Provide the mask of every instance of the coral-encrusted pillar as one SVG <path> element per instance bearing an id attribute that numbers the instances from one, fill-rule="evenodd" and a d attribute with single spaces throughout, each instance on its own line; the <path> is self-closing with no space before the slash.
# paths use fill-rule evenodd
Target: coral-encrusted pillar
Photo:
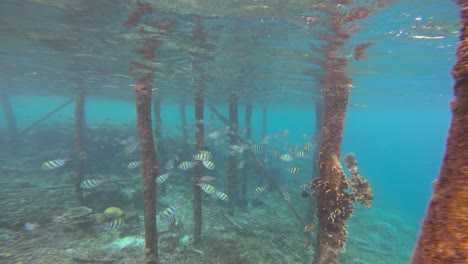
<path id="1" fill-rule="evenodd" d="M 451 103 L 452 117 L 444 160 L 438 180 L 434 184 L 434 194 L 431 199 L 427 213 L 423 223 L 422 230 L 412 260 L 412 264 L 468 263 L 468 1 L 461 0 L 457 2 L 461 9 L 462 26 L 459 44 L 457 50 L 457 62 L 453 69 L 452 74 L 455 80 L 454 90 L 455 98 Z"/>
<path id="2" fill-rule="evenodd" d="M 158 246 L 156 228 L 156 199 L 155 179 L 158 174 L 159 176 L 159 167 L 156 161 L 156 154 L 154 148 L 151 117 L 151 92 L 152 94 L 151 84 L 145 79 L 138 79 L 135 87 L 136 97 L 137 123 L 138 134 L 140 141 L 140 148 L 141 154 L 143 181 L 144 211 L 145 237 L 145 264 L 154 264 L 158 263 Z"/>

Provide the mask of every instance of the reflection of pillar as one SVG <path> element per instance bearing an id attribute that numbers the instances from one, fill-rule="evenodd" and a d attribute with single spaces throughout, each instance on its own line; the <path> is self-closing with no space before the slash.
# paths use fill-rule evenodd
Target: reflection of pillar
<path id="1" fill-rule="evenodd" d="M 164 164 L 166 160 L 165 157 L 165 153 L 164 144 L 162 138 L 162 128 L 161 107 L 161 99 L 160 95 L 155 95 L 153 98 L 153 110 L 155 122 L 154 136 L 156 143 L 156 150 L 158 154 L 159 160 L 158 164 Z M 166 193 L 166 185 L 161 183 L 160 188 L 160 193 L 163 197 Z"/>
<path id="2" fill-rule="evenodd" d="M 146 79 L 138 79 L 135 87 L 136 93 L 137 126 L 140 143 L 141 158 L 142 164 L 141 164 L 143 179 L 144 214 L 145 234 L 145 264 L 154 264 L 158 263 L 158 241 L 156 229 L 156 199 L 155 178 L 159 173 L 159 166 L 156 160 L 156 154 L 154 148 L 151 117 L 151 84 Z"/>
<path id="3" fill-rule="evenodd" d="M 247 182 L 248 178 L 247 176 L 248 166 L 247 162 L 248 158 L 248 154 L 246 151 L 244 154 L 244 161 L 246 162 L 244 166 L 243 171 L 241 175 L 240 197 L 240 199 L 245 202 L 247 190 Z M 247 142 L 250 142 L 251 138 L 251 123 L 252 109 L 252 105 L 249 101 L 246 105 L 245 119 L 246 137 Z"/>
<path id="4" fill-rule="evenodd" d="M 455 99 L 451 101 L 452 118 L 445 155 L 438 180 L 434 184 L 434 193 L 432 197 L 422 226 L 422 230 L 411 263 L 415 264 L 450 263 L 468 263 L 468 241 L 467 237 L 468 231 L 468 165 L 467 161 L 468 153 L 468 128 L 467 124 L 468 110 L 468 52 L 468 30 L 468 11 L 466 7 L 467 1 L 459 0 L 462 19 L 462 27 L 459 44 L 457 48 L 457 61 L 452 71 L 455 82 L 454 89 Z"/>
<path id="5" fill-rule="evenodd" d="M 203 84 L 201 83 L 195 96 L 194 101 L 195 111 L 196 133 L 196 150 L 199 151 L 203 150 L 204 146 L 204 117 L 203 113 L 204 109 L 203 94 Z M 201 189 L 197 184 L 196 186 L 197 181 L 194 181 L 193 188 L 194 192 L 193 197 L 193 205 L 194 227 L 194 243 L 199 243 L 201 239 L 202 219 L 202 206 L 201 195 L 202 197 Z M 202 162 L 198 162 L 195 166 L 195 172 L 194 179 L 200 179 L 203 166 Z"/>
<path id="6" fill-rule="evenodd" d="M 75 104 L 75 144 L 76 170 L 74 175 L 72 179 L 74 186 L 74 191 L 76 199 L 81 203 L 83 202 L 83 191 L 81 187 L 81 183 L 84 177 L 84 165 L 85 159 L 83 158 L 81 153 L 86 153 L 84 148 L 85 128 L 85 110 L 84 106 L 85 102 L 85 89 L 82 87 L 76 89 Z"/>
<path id="7" fill-rule="evenodd" d="M 179 105 L 179 111 L 181 123 L 180 127 L 182 131 L 184 145 L 187 144 L 188 137 L 187 136 L 187 124 L 186 111 L 186 107 L 185 102 L 180 102 Z"/>
<path id="8" fill-rule="evenodd" d="M 7 127 L 9 138 L 12 142 L 16 139 L 17 133 L 16 121 L 12 107 L 8 94 L 4 92 L 0 92 L 0 103 L 2 107 L 6 121 L 7 121 Z"/>
<path id="9" fill-rule="evenodd" d="M 230 198 L 228 213 L 232 216 L 234 215 L 234 208 L 235 204 L 239 202 L 238 181 L 237 172 L 236 167 L 237 169 L 237 157 L 233 155 L 229 155 L 228 181 L 228 194 Z M 238 123 L 238 99 L 236 95 L 232 94 L 230 99 L 229 110 L 229 125 L 230 145 L 236 145 L 238 141 L 237 139 Z"/>

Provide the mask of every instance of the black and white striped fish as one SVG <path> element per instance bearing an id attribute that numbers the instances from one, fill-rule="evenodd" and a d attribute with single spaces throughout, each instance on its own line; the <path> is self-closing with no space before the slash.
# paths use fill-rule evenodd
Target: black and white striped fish
<path id="1" fill-rule="evenodd" d="M 207 169 L 211 170 L 214 170 L 215 169 L 215 165 L 212 161 L 206 160 L 201 162 L 203 163 L 203 164 Z"/>
<path id="2" fill-rule="evenodd" d="M 189 161 L 185 161 L 181 163 L 180 163 L 178 167 L 179 169 L 183 170 L 187 170 L 193 168 L 195 166 L 195 162 Z"/>
<path id="3" fill-rule="evenodd" d="M 141 165 L 141 161 L 132 161 L 134 162 L 130 162 L 127 166 L 128 169 L 134 169 L 140 166 Z"/>
<path id="4" fill-rule="evenodd" d="M 254 191 L 257 193 L 261 193 L 265 191 L 267 189 L 268 185 L 266 183 L 265 185 L 261 186 L 255 188 Z"/>
<path id="5" fill-rule="evenodd" d="M 61 167 L 66 164 L 66 162 L 70 161 L 70 159 L 66 159 L 68 158 L 64 159 L 60 159 L 52 160 L 44 162 L 41 166 L 41 169 L 44 170 L 48 171 L 49 170 L 53 170 Z"/>
<path id="6" fill-rule="evenodd" d="M 123 219 L 116 219 L 109 222 L 104 223 L 102 226 L 103 229 L 107 231 L 111 231 L 116 229 L 123 225 L 124 223 Z"/>
<path id="7" fill-rule="evenodd" d="M 80 185 L 82 189 L 91 189 L 95 188 L 99 186 L 103 183 L 103 180 L 99 179 L 89 179 L 82 181 Z"/>
<path id="8" fill-rule="evenodd" d="M 157 184 L 161 184 L 163 183 L 169 178 L 170 174 L 168 171 L 167 173 L 159 175 L 158 177 L 157 175 L 156 182 Z"/>

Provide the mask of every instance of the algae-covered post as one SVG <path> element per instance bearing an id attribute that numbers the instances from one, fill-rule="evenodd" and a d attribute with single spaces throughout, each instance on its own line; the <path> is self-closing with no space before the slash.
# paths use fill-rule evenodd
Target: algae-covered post
<path id="1" fill-rule="evenodd" d="M 454 91 L 455 98 L 450 103 L 452 115 L 445 155 L 438 179 L 434 184 L 434 193 L 429 205 L 411 263 L 416 264 L 468 263 L 468 185 L 468 166 L 467 162 L 468 152 L 468 128 L 467 124 L 468 108 L 468 0 L 459 0 L 458 3 L 460 8 L 462 29 L 459 44 L 457 48 L 457 61 L 452 71 L 452 75 L 455 80 Z"/>
<path id="2" fill-rule="evenodd" d="M 9 96 L 6 92 L 2 91 L 0 93 L 0 103 L 2 107 L 4 113 L 5 119 L 7 122 L 7 126 L 9 139 L 10 141 L 14 141 L 16 139 L 17 135 L 16 119 L 14 113 L 9 97 Z"/>
<path id="3" fill-rule="evenodd" d="M 80 157 L 82 157 L 82 153 L 86 153 L 84 148 L 85 130 L 85 99 L 85 91 L 84 87 L 79 87 L 76 89 L 75 102 L 75 149 L 76 165 L 76 169 L 75 173 L 72 178 L 72 180 L 74 187 L 74 193 L 77 200 L 81 203 L 83 202 L 83 191 L 81 187 L 81 183 L 84 177 L 85 159 Z"/>
<path id="4" fill-rule="evenodd" d="M 228 211 L 229 215 L 234 216 L 234 207 L 239 200 L 238 178 L 237 169 L 237 157 L 234 155 L 229 155 L 228 178 L 227 182 L 228 186 L 228 194 L 230 198 L 229 206 Z M 230 97 L 229 108 L 229 141 L 230 145 L 236 145 L 238 141 L 237 139 L 238 127 L 238 99 L 237 95 L 233 92 Z"/>
<path id="5" fill-rule="evenodd" d="M 156 213 L 156 201 L 157 195 L 155 185 L 155 177 L 160 174 L 160 169 L 156 157 L 153 137 L 151 111 L 152 89 L 151 83 L 154 77 L 154 70 L 147 64 L 151 64 L 155 58 L 157 48 L 162 45 L 157 36 L 170 34 L 172 25 L 174 24 L 174 20 L 162 20 L 149 24 L 153 27 L 152 32 L 157 32 L 157 34 L 146 34 L 144 30 L 138 30 L 139 36 L 136 41 L 138 47 L 133 51 L 142 58 L 138 60 L 131 61 L 132 65 L 131 70 L 135 77 L 136 81 L 135 89 L 137 118 L 137 127 L 140 144 L 141 165 L 143 181 L 144 217 L 145 233 L 145 249 L 144 251 L 146 264 L 154 264 L 159 263 L 158 254 L 158 243 Z M 136 7 L 123 24 L 125 27 L 134 27 L 138 25 L 143 15 L 157 12 L 151 5 L 142 3 L 137 0 Z M 142 60 L 146 62 L 142 64 Z"/>
<path id="6" fill-rule="evenodd" d="M 244 158 L 245 164 L 243 168 L 241 176 L 240 195 L 240 200 L 244 203 L 245 200 L 246 202 L 247 185 L 247 181 L 248 177 L 247 178 L 248 165 L 247 160 L 248 162 L 248 154 L 246 151 L 244 154 Z M 250 143 L 251 137 L 251 118 L 253 109 L 252 104 L 251 102 L 247 102 L 245 112 L 245 125 L 246 133 L 245 137 L 248 142 Z"/>
<path id="7" fill-rule="evenodd" d="M 155 201 L 156 197 L 155 180 L 156 176 L 159 175 L 159 166 L 156 160 L 156 154 L 154 148 L 151 117 L 151 87 L 150 80 L 144 79 L 138 79 L 135 86 L 136 98 L 137 122 L 138 135 L 140 140 L 140 148 L 142 164 L 141 163 L 143 178 L 144 215 L 145 231 L 145 264 L 153 264 L 158 263 L 158 253 L 156 213 L 156 205 Z"/>
<path id="8" fill-rule="evenodd" d="M 162 130 L 161 106 L 161 95 L 156 93 L 153 97 L 153 112 L 155 121 L 154 132 L 154 137 L 156 144 L 156 148 L 158 155 L 158 163 L 163 165 L 166 160 L 165 151 L 165 150 L 162 138 L 163 137 Z M 161 183 L 160 188 L 160 195 L 165 197 L 166 193 L 166 185 Z"/>

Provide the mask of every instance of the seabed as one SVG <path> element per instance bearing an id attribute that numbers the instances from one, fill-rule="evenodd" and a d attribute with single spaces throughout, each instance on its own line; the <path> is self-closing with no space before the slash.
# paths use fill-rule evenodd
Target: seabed
<path id="1" fill-rule="evenodd" d="M 89 172 L 85 178 L 104 177 L 108 182 L 91 191 L 85 192 L 85 205 L 92 209 L 93 218 L 98 219 L 106 207 L 114 206 L 123 209 L 124 225 L 113 231 L 104 231 L 97 221 L 74 228 L 67 227 L 58 219 L 70 209 L 78 207 L 70 180 L 74 169 L 73 164 L 68 164 L 56 170 L 44 172 L 39 169 L 42 162 L 53 157 L 65 157 L 73 148 L 69 124 L 43 125 L 20 140 L 15 147 L 1 147 L 0 170 L 2 181 L 0 185 L 0 199 L 2 203 L 2 211 L 0 215 L 0 263 L 143 263 L 144 235 L 141 178 L 138 171 L 127 169 L 113 149 L 112 138 L 135 133 L 133 124 L 114 125 L 105 123 L 88 129 L 86 167 Z M 246 203 L 240 207 L 236 207 L 235 216 L 229 216 L 227 203 L 203 193 L 203 221 L 202 242 L 195 248 L 192 243 L 193 227 L 191 197 L 192 193 L 191 172 L 178 170 L 165 182 L 167 195 L 157 198 L 157 214 L 172 204 L 179 203 L 175 223 L 170 225 L 158 217 L 159 255 L 161 263 L 270 263 L 310 263 L 313 257 L 313 248 L 315 244 L 315 229 L 308 233 L 303 232 L 303 227 L 283 202 L 281 196 L 270 190 L 257 194 L 248 190 Z M 411 255 L 411 249 L 417 234 L 418 226 L 410 226 L 395 212 L 389 212 L 375 208 L 368 210 L 359 205 L 349 223 L 349 239 L 340 257 L 340 263 L 350 264 L 381 263 L 407 263 Z M 291 200 L 300 212 L 307 213 L 307 203 L 300 195 L 300 186 L 290 186 Z M 217 162 L 217 182 L 222 179 L 228 165 L 227 158 L 223 158 L 224 162 Z M 32 230 L 25 230 L 25 223 L 39 224 Z M 217 148 L 212 148 L 213 156 L 217 156 Z M 305 249 L 309 241 L 311 246 Z"/>

